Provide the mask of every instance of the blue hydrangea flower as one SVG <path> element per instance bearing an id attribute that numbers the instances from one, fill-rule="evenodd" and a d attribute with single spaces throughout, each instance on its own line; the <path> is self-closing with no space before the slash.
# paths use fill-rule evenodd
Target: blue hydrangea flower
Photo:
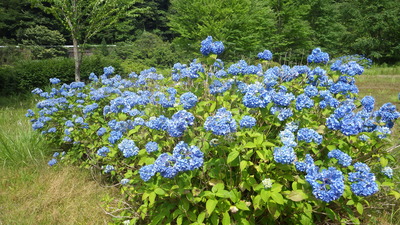
<path id="1" fill-rule="evenodd" d="M 98 136 L 102 136 L 107 132 L 106 128 L 102 127 L 96 132 Z"/>
<path id="2" fill-rule="evenodd" d="M 104 157 L 108 156 L 107 155 L 107 153 L 111 152 L 110 151 L 108 147 L 104 147 L 100 148 L 97 152 L 97 155 Z"/>
<path id="3" fill-rule="evenodd" d="M 55 152 L 53 155 L 53 158 L 57 158 L 60 154 L 59 152 Z"/>
<path id="4" fill-rule="evenodd" d="M 354 61 L 350 61 L 350 62 L 340 65 L 339 69 L 342 74 L 345 74 L 350 76 L 361 75 L 364 71 L 364 70 L 363 66 L 359 65 L 358 63 Z"/>
<path id="5" fill-rule="evenodd" d="M 376 182 L 375 181 L 375 176 L 374 174 L 364 170 L 364 171 L 360 170 L 360 171 L 349 173 L 348 180 L 353 183 L 351 185 L 351 189 L 353 193 L 359 196 L 368 196 L 373 194 L 377 192 L 378 190 L 378 186 Z"/>
<path id="6" fill-rule="evenodd" d="M 44 123 L 40 122 L 41 121 L 37 121 L 33 123 L 32 126 L 33 129 L 36 130 L 44 127 Z"/>
<path id="7" fill-rule="evenodd" d="M 213 40 L 211 36 L 208 36 L 206 39 L 201 42 L 201 47 L 200 49 L 201 53 L 205 56 L 207 56 L 212 53 L 217 55 L 222 53 L 224 51 L 224 47 L 223 43 L 219 41 L 213 42 Z"/>
<path id="8" fill-rule="evenodd" d="M 237 125 L 235 120 L 232 117 L 232 113 L 224 108 L 220 108 L 215 115 L 216 116 L 209 116 L 206 120 L 204 124 L 204 128 L 208 131 L 212 131 L 213 134 L 218 135 L 227 135 L 227 134 L 236 132 Z"/>
<path id="9" fill-rule="evenodd" d="M 127 185 L 130 181 L 130 179 L 125 178 L 121 180 L 120 183 L 122 185 Z"/>
<path id="10" fill-rule="evenodd" d="M 52 84 L 56 84 L 60 82 L 60 79 L 56 78 L 50 78 L 50 83 Z"/>
<path id="11" fill-rule="evenodd" d="M 362 104 L 364 108 L 367 112 L 372 112 L 373 108 L 374 110 L 375 99 L 371 96 L 365 96 L 361 101 Z"/>
<path id="12" fill-rule="evenodd" d="M 371 138 L 368 137 L 370 136 L 368 136 L 364 134 L 363 134 L 359 136 L 358 139 L 365 142 L 366 141 Z"/>
<path id="13" fill-rule="evenodd" d="M 293 163 L 296 158 L 296 155 L 293 148 L 291 147 L 284 146 L 282 147 L 275 147 L 273 154 L 274 158 L 275 161 L 279 163 L 285 164 L 289 164 Z"/>
<path id="14" fill-rule="evenodd" d="M 119 150 L 124 154 L 122 155 L 126 158 L 130 158 L 129 157 L 137 155 L 139 152 L 139 148 L 136 146 L 134 141 L 129 139 L 124 139 L 118 146 Z"/>
<path id="15" fill-rule="evenodd" d="M 123 134 L 121 131 L 114 131 L 114 130 L 110 132 L 110 135 L 108 139 L 111 144 L 115 144 L 116 142 L 122 138 Z"/>
<path id="16" fill-rule="evenodd" d="M 139 169 L 139 174 L 141 179 L 146 182 L 152 178 L 156 173 L 156 166 L 155 164 L 151 164 L 149 165 L 143 166 L 143 167 Z"/>
<path id="17" fill-rule="evenodd" d="M 103 168 L 104 173 L 110 173 L 110 172 L 115 170 L 114 166 L 110 165 L 107 165 L 104 167 Z"/>
<path id="18" fill-rule="evenodd" d="M 297 142 L 295 140 L 295 136 L 293 132 L 289 129 L 285 129 L 279 133 L 279 135 L 281 142 L 285 145 L 283 146 L 291 147 L 295 147 L 297 146 Z"/>
<path id="19" fill-rule="evenodd" d="M 156 118 L 150 118 L 150 119 L 147 123 L 146 121 L 146 126 L 152 129 L 159 130 L 167 130 L 167 124 L 168 118 L 163 115 L 160 116 Z"/>
<path id="20" fill-rule="evenodd" d="M 34 110 L 28 109 L 26 114 L 24 115 L 27 117 L 32 117 L 36 114 L 32 111 Z"/>
<path id="21" fill-rule="evenodd" d="M 387 167 L 382 168 L 381 172 L 389 178 L 392 178 L 393 176 L 393 169 L 391 167 L 385 166 Z"/>
<path id="22" fill-rule="evenodd" d="M 306 177 L 307 182 L 309 182 L 312 187 L 312 192 L 315 197 L 325 202 L 330 202 L 336 200 L 342 196 L 345 187 L 344 182 L 344 178 L 342 172 L 333 167 L 329 167 L 328 169 L 324 169 L 320 172 L 312 174 L 307 174 Z"/>
<path id="23" fill-rule="evenodd" d="M 370 172 L 370 168 L 367 164 L 359 162 L 356 162 L 353 166 L 356 171 L 359 172 L 367 173 Z"/>
<path id="24" fill-rule="evenodd" d="M 319 168 L 318 167 L 314 165 L 314 161 L 310 154 L 306 154 L 305 159 L 304 161 L 297 161 L 295 162 L 295 166 L 298 171 L 305 172 L 310 175 L 315 174 L 319 172 Z"/>
<path id="25" fill-rule="evenodd" d="M 324 63 L 326 64 L 329 60 L 329 54 L 324 52 L 322 52 L 320 48 L 315 48 L 312 52 L 307 58 L 307 62 L 310 63 Z"/>
<path id="26" fill-rule="evenodd" d="M 58 161 L 54 158 L 52 158 L 48 163 L 49 166 L 52 166 L 56 164 L 57 162 Z"/>
<path id="27" fill-rule="evenodd" d="M 241 128 L 251 128 L 256 125 L 256 119 L 254 117 L 250 116 L 246 116 L 248 115 L 244 116 L 243 117 L 240 121 L 239 123 Z"/>
<path id="28" fill-rule="evenodd" d="M 167 178 L 171 178 L 175 177 L 178 173 L 179 171 L 177 167 L 175 166 L 177 161 L 175 157 L 166 153 L 163 153 L 158 157 L 154 163 L 155 169 L 156 167 L 156 172 L 159 172 L 161 176 Z"/>
<path id="29" fill-rule="evenodd" d="M 300 111 L 301 110 L 304 108 L 310 108 L 314 106 L 314 101 L 305 94 L 300 94 L 296 99 L 296 109 Z"/>
<path id="30" fill-rule="evenodd" d="M 350 166 L 352 161 L 352 158 L 347 154 L 338 149 L 334 149 L 328 153 L 328 157 L 337 159 L 339 164 L 346 167 Z"/>
<path id="31" fill-rule="evenodd" d="M 308 143 L 314 142 L 318 144 L 321 144 L 322 142 L 322 135 L 319 134 L 314 130 L 307 128 L 302 128 L 298 130 L 297 137 L 298 141 L 304 141 Z"/>
<path id="32" fill-rule="evenodd" d="M 257 57 L 258 55 L 258 59 L 259 58 L 263 60 L 271 60 L 272 58 L 272 52 L 268 50 L 264 50 L 263 52 L 258 53 Z"/>
<path id="33" fill-rule="evenodd" d="M 56 127 L 51 127 L 53 128 L 49 128 L 47 132 L 48 133 L 55 133 L 57 131 Z"/>
<path id="34" fill-rule="evenodd" d="M 195 106 L 198 101 L 198 99 L 196 95 L 191 92 L 187 92 L 183 94 L 182 94 L 180 98 L 181 105 L 182 103 L 184 108 L 185 109 L 189 109 Z"/>
<path id="35" fill-rule="evenodd" d="M 173 150 L 173 156 L 176 160 L 175 167 L 177 171 L 186 171 L 193 170 L 199 168 L 203 165 L 204 157 L 204 155 L 197 146 L 190 146 L 189 148 L 189 145 L 182 141 L 177 144 Z"/>
<path id="36" fill-rule="evenodd" d="M 83 109 L 83 113 L 86 114 L 93 111 L 98 108 L 98 104 L 96 103 L 92 103 L 94 104 L 86 105 Z"/>
<path id="37" fill-rule="evenodd" d="M 146 151 L 149 153 L 154 152 L 158 150 L 158 146 L 157 142 L 149 141 L 151 142 L 148 142 L 145 146 Z"/>
<path id="38" fill-rule="evenodd" d="M 103 71 L 105 76 L 107 77 L 108 76 L 112 74 L 112 72 L 113 74 L 115 69 L 111 66 L 107 67 L 104 67 Z"/>
<path id="39" fill-rule="evenodd" d="M 304 90 L 304 92 L 307 96 L 311 98 L 312 97 L 317 96 L 319 93 L 318 89 L 314 86 L 312 85 L 308 85 Z"/>

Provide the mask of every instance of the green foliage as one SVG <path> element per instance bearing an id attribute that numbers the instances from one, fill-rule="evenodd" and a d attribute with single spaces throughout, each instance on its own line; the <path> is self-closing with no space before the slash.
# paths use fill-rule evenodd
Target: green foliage
<path id="1" fill-rule="evenodd" d="M 223 41 L 227 50 L 225 54 L 230 57 L 241 55 L 247 56 L 263 48 L 273 49 L 273 40 L 275 31 L 274 24 L 274 14 L 266 1 L 248 0 L 236 0 L 218 1 L 208 0 L 204 1 L 172 0 L 170 9 L 169 22 L 170 29 L 180 35 L 173 41 L 177 48 L 183 51 L 189 51 L 189 53 L 198 52 L 199 40 L 202 40 L 208 36 L 212 36 L 219 40 Z"/>
<path id="2" fill-rule="evenodd" d="M 169 68 L 178 60 L 178 56 L 169 42 L 163 41 L 160 37 L 155 34 L 147 32 L 145 32 L 139 36 L 138 39 L 131 43 L 119 43 L 115 49 L 115 55 L 119 58 L 125 59 L 124 60 L 121 65 L 124 67 L 124 72 L 129 73 L 134 71 L 139 72 L 150 67 L 154 67 Z"/>
<path id="3" fill-rule="evenodd" d="M 23 46 L 30 50 L 32 55 L 32 59 L 44 59 L 56 57 L 61 56 L 66 56 L 67 50 L 62 46 L 65 42 L 65 40 L 61 34 L 56 30 L 51 30 L 44 26 L 36 25 L 38 26 L 28 28 L 22 32 L 19 38 L 23 41 L 22 42 Z"/>
<path id="4" fill-rule="evenodd" d="M 74 67 L 74 63 L 73 59 L 65 58 L 52 58 L 54 59 L 36 60 L 30 60 L 20 61 L 12 66 L 4 66 L 0 67 L 0 78 L 2 81 L 0 84 L 0 95 L 10 95 L 18 93 L 27 93 L 37 87 L 43 88 L 47 86 L 50 78 L 55 77 L 59 77 L 62 81 L 69 82 L 73 82 Z M 92 72 L 99 74 L 103 73 L 103 68 L 109 66 L 114 66 L 118 71 L 122 71 L 118 62 L 117 63 L 114 59 L 98 57 L 87 57 L 83 59 L 82 67 L 82 71 L 86 75 L 81 78 L 83 79 L 87 79 L 88 75 Z"/>

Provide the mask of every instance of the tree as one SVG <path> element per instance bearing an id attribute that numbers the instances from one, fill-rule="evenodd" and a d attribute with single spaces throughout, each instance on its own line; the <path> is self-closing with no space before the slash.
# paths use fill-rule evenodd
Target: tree
<path id="1" fill-rule="evenodd" d="M 38 25 L 37 26 L 28 28 L 21 32 L 21 36 L 22 44 L 26 46 L 26 48 L 30 50 L 33 55 L 33 59 L 43 59 L 50 58 L 58 56 L 66 56 L 67 51 L 62 45 L 66 41 L 62 35 L 59 31 L 55 30 L 51 30 L 44 26 Z"/>
<path id="2" fill-rule="evenodd" d="M 274 32 L 274 15 L 270 8 L 265 4 L 265 1 L 255 0 L 185 0 L 171 0 L 169 19 L 169 26 L 178 36 L 174 41 L 176 45 L 187 51 L 188 53 L 197 52 L 200 46 L 200 41 L 204 39 L 208 36 L 213 36 L 214 40 L 222 41 L 226 47 L 225 56 L 242 55 L 247 56 L 263 50 L 263 48 L 270 47 L 271 39 Z"/>
<path id="3" fill-rule="evenodd" d="M 117 22 L 119 18 L 123 17 L 128 8 L 132 6 L 132 4 L 136 2 L 135 0 L 30 0 L 35 7 L 39 7 L 46 12 L 53 15 L 64 24 L 65 27 L 69 30 L 73 44 L 73 48 L 75 64 L 75 80 L 80 82 L 80 67 L 82 60 L 81 53 L 79 52 L 79 48 L 86 44 L 88 40 L 96 34 Z"/>

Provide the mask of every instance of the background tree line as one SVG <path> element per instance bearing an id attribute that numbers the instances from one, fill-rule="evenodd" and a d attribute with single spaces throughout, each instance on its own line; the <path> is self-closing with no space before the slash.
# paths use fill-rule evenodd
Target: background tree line
<path id="1" fill-rule="evenodd" d="M 394 64 L 400 62 L 400 4 L 394 0 L 228 0 L 147 0 L 135 2 L 115 24 L 95 34 L 86 42 L 92 44 L 114 44 L 125 47 L 115 49 L 113 54 L 121 58 L 150 58 L 160 54 L 164 57 L 142 63 L 152 67 L 158 64 L 170 65 L 181 56 L 194 56 L 198 54 L 199 42 L 209 35 L 223 42 L 226 46 L 225 58 L 252 57 L 258 52 L 269 48 L 274 54 L 274 59 L 281 63 L 298 62 L 305 62 L 305 57 L 314 47 L 320 47 L 333 56 L 352 54 L 362 54 L 378 63 Z M 71 36 L 67 29 L 52 15 L 32 6 L 30 0 L 1 0 L 0 5 L 0 45 L 36 45 L 53 46 L 57 44 L 72 44 Z M 45 53 L 32 53 L 37 58 L 47 58 L 57 55 L 63 55 L 62 48 Z M 162 59 L 170 56 L 170 60 Z M 104 50 L 105 55 L 110 53 Z"/>

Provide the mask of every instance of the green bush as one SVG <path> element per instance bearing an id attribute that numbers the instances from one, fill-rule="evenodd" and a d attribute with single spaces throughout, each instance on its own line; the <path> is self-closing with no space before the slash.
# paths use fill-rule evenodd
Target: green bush
<path id="1" fill-rule="evenodd" d="M 378 109 L 372 96 L 360 99 L 354 82 L 355 74 L 361 75 L 363 68 L 353 63 L 339 65 L 345 72 L 316 63 L 329 60 L 320 49 L 314 49 L 310 57 L 310 66 L 290 67 L 286 65 L 270 68 L 268 61 L 258 65 L 248 65 L 244 59 L 228 67 L 215 55 L 199 58 L 189 65 L 175 64 L 172 76 L 163 76 L 154 68 L 130 75 L 128 79 L 123 79 L 118 75 L 113 76 L 114 69 L 108 66 L 100 77 L 90 75 L 91 83 L 74 82 L 67 86 L 62 86 L 54 80 L 51 92 L 36 89 L 34 93 L 46 98 L 37 104 L 38 112 L 29 110 L 27 116 L 31 118 L 33 128 L 44 134 L 47 140 L 63 148 L 64 153 L 55 153 L 48 164 L 52 166 L 59 160 L 100 169 L 120 187 L 127 199 L 117 208 L 109 206 L 110 215 L 114 215 L 116 221 L 125 224 L 224 224 L 302 224 L 325 223 L 360 224 L 364 211 L 364 207 L 370 205 L 371 194 L 392 195 L 398 200 L 400 195 L 395 188 L 392 165 L 396 165 L 396 160 L 386 149 L 390 145 L 388 137 L 395 122 L 400 115 L 393 104 L 387 103 Z M 213 42 L 202 42 L 202 50 L 210 49 Z M 380 200 L 381 206 L 388 203 Z"/>
<path id="2" fill-rule="evenodd" d="M 0 67 L 0 78 L 2 81 L 0 85 L 0 95 L 6 95 L 18 93 L 25 93 L 30 91 L 37 87 L 43 88 L 48 85 L 49 79 L 53 77 L 57 77 L 63 82 L 68 83 L 74 81 L 74 61 L 70 58 L 52 58 L 54 59 L 36 60 L 29 60 L 21 61 L 12 66 L 4 66 Z M 101 74 L 103 73 L 103 68 L 109 66 L 116 68 L 116 72 L 122 71 L 120 64 L 116 60 L 97 56 L 93 56 L 89 57 L 84 57 L 81 67 L 82 80 L 86 80 L 90 73 Z"/>

